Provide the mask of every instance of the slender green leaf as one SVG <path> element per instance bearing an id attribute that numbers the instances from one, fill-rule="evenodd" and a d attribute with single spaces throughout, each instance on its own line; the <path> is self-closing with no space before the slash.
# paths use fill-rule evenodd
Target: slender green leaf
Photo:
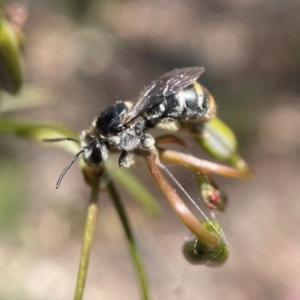
<path id="1" fill-rule="evenodd" d="M 64 137 L 78 138 L 78 135 L 73 131 L 66 127 L 65 125 L 61 124 L 46 125 L 41 123 L 30 121 L 17 119 L 7 118 L 0 118 L 0 132 L 5 133 L 15 134 L 22 137 L 32 139 L 37 141 L 41 141 L 45 139 Z M 72 142 L 67 142 L 63 142 L 55 143 L 55 145 L 60 147 L 73 154 L 77 153 L 80 148 L 79 144 Z"/>
<path id="2" fill-rule="evenodd" d="M 80 258 L 80 262 L 77 281 L 75 293 L 74 300 L 81 300 L 83 296 L 85 284 L 87 276 L 90 255 L 92 243 L 94 235 L 95 228 L 98 210 L 98 199 L 100 176 L 95 175 L 93 179 L 91 197 L 90 202 L 88 208 L 83 241 L 82 245 L 82 249 Z"/>
<path id="3" fill-rule="evenodd" d="M 139 281 L 142 294 L 142 300 L 150 300 L 150 295 L 146 273 L 143 264 L 141 257 L 139 253 L 137 245 L 124 207 L 117 191 L 112 181 L 108 178 L 107 188 L 120 219 L 126 235 L 127 241 L 129 247 L 130 253 Z"/>
<path id="4" fill-rule="evenodd" d="M 16 93 L 20 88 L 22 84 L 23 80 L 23 75 L 21 58 L 20 47 L 18 39 L 16 34 L 9 22 L 8 22 L 0 11 L 0 88 L 7 91 L 11 93 Z"/>
<path id="5" fill-rule="evenodd" d="M 3 91 L 1 94 L 1 99 L 0 106 L 1 112 L 4 112 L 16 110 L 44 105 L 50 102 L 54 98 L 52 94 L 47 89 L 32 85 L 27 84 L 22 87 L 19 93 L 15 96 L 10 94 Z"/>

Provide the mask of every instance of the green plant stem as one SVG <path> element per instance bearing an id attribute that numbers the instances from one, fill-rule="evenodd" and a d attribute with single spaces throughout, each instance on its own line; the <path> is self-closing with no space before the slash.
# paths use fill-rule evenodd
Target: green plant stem
<path id="1" fill-rule="evenodd" d="M 153 154 L 149 154 L 147 157 L 148 168 L 152 177 L 162 192 L 165 196 L 172 208 L 184 225 L 193 233 L 198 237 L 200 241 L 204 243 L 208 247 L 214 249 L 219 245 L 220 241 L 219 237 L 215 234 L 210 232 L 202 226 L 202 225 L 181 199 L 174 188 L 169 184 L 160 171 L 157 164 L 155 156 Z"/>
<path id="2" fill-rule="evenodd" d="M 79 269 L 78 274 L 74 300 L 81 300 L 83 296 L 84 289 L 87 276 L 88 267 L 91 248 L 95 227 L 97 217 L 98 209 L 98 196 L 100 176 L 95 173 L 93 180 L 92 187 L 92 191 L 90 201 L 88 208 L 84 235 L 82 248 L 81 252 Z"/>
<path id="3" fill-rule="evenodd" d="M 142 294 L 143 300 L 149 300 L 150 298 L 148 283 L 144 267 L 135 241 L 133 233 L 130 226 L 126 212 L 118 193 L 112 181 L 108 179 L 107 187 L 123 226 L 127 239 L 131 256 L 134 264 L 139 281 Z"/>
<path id="4" fill-rule="evenodd" d="M 223 165 L 204 160 L 195 157 L 187 154 L 172 150 L 159 149 L 160 157 L 162 160 L 178 164 L 182 166 L 190 169 L 197 172 L 197 171 L 217 174 L 235 178 L 248 179 L 252 178 L 253 174 L 251 170 L 245 166 L 243 169 L 236 169 Z"/>

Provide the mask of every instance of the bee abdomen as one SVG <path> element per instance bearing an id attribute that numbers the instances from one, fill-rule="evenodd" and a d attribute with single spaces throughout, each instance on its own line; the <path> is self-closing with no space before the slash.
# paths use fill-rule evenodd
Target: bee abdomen
<path id="1" fill-rule="evenodd" d="M 195 82 L 194 84 L 187 88 L 182 91 L 185 104 L 185 107 L 180 117 L 180 119 L 195 119 L 203 117 L 207 111 L 208 105 L 208 94 L 207 92 L 199 83 Z"/>
<path id="2" fill-rule="evenodd" d="M 197 82 L 194 82 L 193 84 L 179 91 L 156 106 L 145 114 L 144 116 L 147 121 L 148 126 L 152 127 L 163 118 L 171 118 L 184 121 L 191 120 L 208 120 L 215 115 L 215 111 L 216 111 L 213 97 L 210 94 L 206 89 Z"/>

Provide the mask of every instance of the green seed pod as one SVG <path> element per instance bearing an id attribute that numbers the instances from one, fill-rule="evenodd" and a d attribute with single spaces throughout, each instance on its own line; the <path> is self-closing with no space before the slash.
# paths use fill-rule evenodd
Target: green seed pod
<path id="1" fill-rule="evenodd" d="M 224 192 L 220 190 L 216 183 L 213 180 L 208 174 L 201 173 L 197 172 L 195 176 L 198 182 L 199 187 L 201 196 L 206 206 L 210 209 L 214 210 L 218 210 L 222 212 L 224 212 L 228 202 L 227 196 Z"/>
<path id="2" fill-rule="evenodd" d="M 184 243 L 182 251 L 187 261 L 191 263 L 192 264 L 198 265 L 205 264 L 208 262 L 208 256 L 207 258 L 204 254 L 203 256 L 198 253 L 195 251 L 197 239 L 194 238 L 194 239 L 189 240 Z"/>
<path id="3" fill-rule="evenodd" d="M 0 89 L 6 90 L 11 93 L 15 93 L 19 90 L 21 86 L 23 81 L 23 77 L 21 57 L 19 42 L 14 30 L 10 24 L 5 18 L 1 12 L 0 15 L 0 76 Z"/>
<path id="4" fill-rule="evenodd" d="M 200 125 L 195 125 L 192 132 L 196 134 L 194 138 L 203 148 L 208 154 L 217 159 L 224 161 L 230 161 L 237 153 L 237 141 L 235 136 L 233 132 L 224 122 L 217 118 L 214 118 L 209 121 Z"/>
<path id="5" fill-rule="evenodd" d="M 224 240 L 225 239 L 220 238 L 220 242 L 218 246 L 213 249 L 209 248 L 197 238 L 185 242 L 183 248 L 183 252 L 185 257 L 190 263 L 195 264 L 205 264 L 210 267 L 219 266 L 224 263 L 228 259 L 229 253 L 228 248 Z M 207 230 L 220 236 L 219 233 L 221 229 L 220 225 L 216 222 L 203 221 L 202 224 Z"/>
<path id="6" fill-rule="evenodd" d="M 220 190 L 216 189 L 212 186 L 209 184 L 203 184 L 201 187 L 201 195 L 207 207 L 214 210 L 218 210 L 222 212 L 224 212 L 227 202 L 227 196 Z"/>
<path id="7" fill-rule="evenodd" d="M 203 252 L 204 250 L 202 249 L 206 249 L 210 254 L 209 259 L 209 266 L 218 266 L 225 262 L 228 258 L 229 256 L 229 252 L 228 247 L 224 239 L 220 237 L 220 242 L 218 246 L 214 249 L 213 250 L 209 249 L 203 244 L 198 240 L 196 247 L 198 250 L 195 251 Z M 221 233 L 221 228 L 219 224 L 215 221 L 210 222 L 206 220 L 202 222 L 202 225 L 209 231 L 218 235 L 220 231 Z M 217 228 L 218 232 L 215 232 Z"/>

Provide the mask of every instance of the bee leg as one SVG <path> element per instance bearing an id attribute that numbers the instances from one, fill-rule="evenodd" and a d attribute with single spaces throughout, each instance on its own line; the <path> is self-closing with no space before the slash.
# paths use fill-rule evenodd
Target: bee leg
<path id="1" fill-rule="evenodd" d="M 142 148 L 150 152 L 156 156 L 156 157 L 158 161 L 159 154 L 157 149 L 155 145 L 155 139 L 149 134 L 143 134 L 140 139 L 140 141 Z"/>
<path id="2" fill-rule="evenodd" d="M 176 120 L 172 118 L 168 117 L 161 119 L 156 125 L 155 127 L 161 129 L 168 131 L 175 132 L 179 130 L 180 128 L 180 123 Z"/>
<path id="3" fill-rule="evenodd" d="M 133 164 L 134 164 L 133 154 L 132 152 L 124 151 L 123 151 L 120 156 L 118 162 L 118 166 L 122 168 L 128 168 Z"/>

